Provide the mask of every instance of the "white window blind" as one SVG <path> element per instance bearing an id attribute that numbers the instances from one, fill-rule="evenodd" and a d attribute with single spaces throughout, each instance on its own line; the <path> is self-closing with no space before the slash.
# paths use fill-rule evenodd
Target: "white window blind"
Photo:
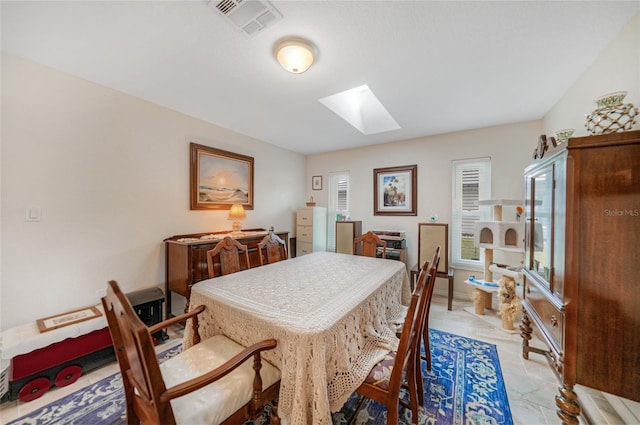
<path id="1" fill-rule="evenodd" d="M 477 158 L 466 160 L 452 161 L 452 172 L 453 192 L 451 245 L 453 266 L 474 270 L 483 270 L 483 251 L 476 247 L 474 242 L 475 230 L 475 223 L 482 218 L 489 218 L 481 216 L 481 211 L 478 205 L 479 200 L 491 199 L 491 158 Z"/>
<path id="2" fill-rule="evenodd" d="M 348 215 L 349 213 L 349 175 L 346 171 L 339 173 L 334 173 L 329 175 L 329 194 L 328 217 L 327 224 L 328 222 L 327 249 L 334 252 L 336 243 L 335 238 L 335 224 L 337 214 Z"/>

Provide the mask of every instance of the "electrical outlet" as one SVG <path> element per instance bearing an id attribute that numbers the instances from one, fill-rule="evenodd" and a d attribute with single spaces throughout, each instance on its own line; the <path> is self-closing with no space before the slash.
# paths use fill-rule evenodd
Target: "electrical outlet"
<path id="1" fill-rule="evenodd" d="M 100 289 L 96 291 L 96 296 L 99 303 L 100 303 L 102 298 L 106 296 L 106 289 Z"/>

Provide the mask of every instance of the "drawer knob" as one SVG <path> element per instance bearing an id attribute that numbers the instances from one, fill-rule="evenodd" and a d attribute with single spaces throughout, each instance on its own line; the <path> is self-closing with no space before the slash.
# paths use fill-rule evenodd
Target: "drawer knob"
<path id="1" fill-rule="evenodd" d="M 551 315 L 551 321 L 552 327 L 557 327 L 558 325 L 558 321 L 556 316 L 555 315 Z"/>

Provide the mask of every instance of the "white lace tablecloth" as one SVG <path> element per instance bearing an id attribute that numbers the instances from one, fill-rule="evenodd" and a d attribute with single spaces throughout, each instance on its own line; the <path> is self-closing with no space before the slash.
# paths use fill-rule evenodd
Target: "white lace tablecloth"
<path id="1" fill-rule="evenodd" d="M 208 307 L 200 317 L 200 333 L 203 339 L 222 333 L 246 346 L 266 338 L 275 338 L 279 344 L 275 350 L 263 353 L 264 357 L 280 369 L 282 374 L 278 411 L 285 424 L 332 424 L 331 412 L 338 411 L 386 352 L 397 347 L 398 342 L 391 324 L 402 320 L 403 308 L 410 296 L 409 282 L 404 262 L 325 252 L 317 252 L 289 260 L 199 282 L 192 288 L 190 307 L 203 304 Z M 191 342 L 191 326 L 185 328 L 184 343 L 187 349 Z"/>

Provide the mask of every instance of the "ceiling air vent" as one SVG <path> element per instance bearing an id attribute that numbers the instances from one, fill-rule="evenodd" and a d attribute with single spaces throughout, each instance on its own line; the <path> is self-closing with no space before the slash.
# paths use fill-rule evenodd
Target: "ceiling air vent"
<path id="1" fill-rule="evenodd" d="M 243 33 L 248 36 L 254 36 L 266 28 L 276 23 L 282 19 L 282 15 L 269 1 L 263 0 L 210 0 L 209 5 L 217 10 L 226 20 Z"/>

